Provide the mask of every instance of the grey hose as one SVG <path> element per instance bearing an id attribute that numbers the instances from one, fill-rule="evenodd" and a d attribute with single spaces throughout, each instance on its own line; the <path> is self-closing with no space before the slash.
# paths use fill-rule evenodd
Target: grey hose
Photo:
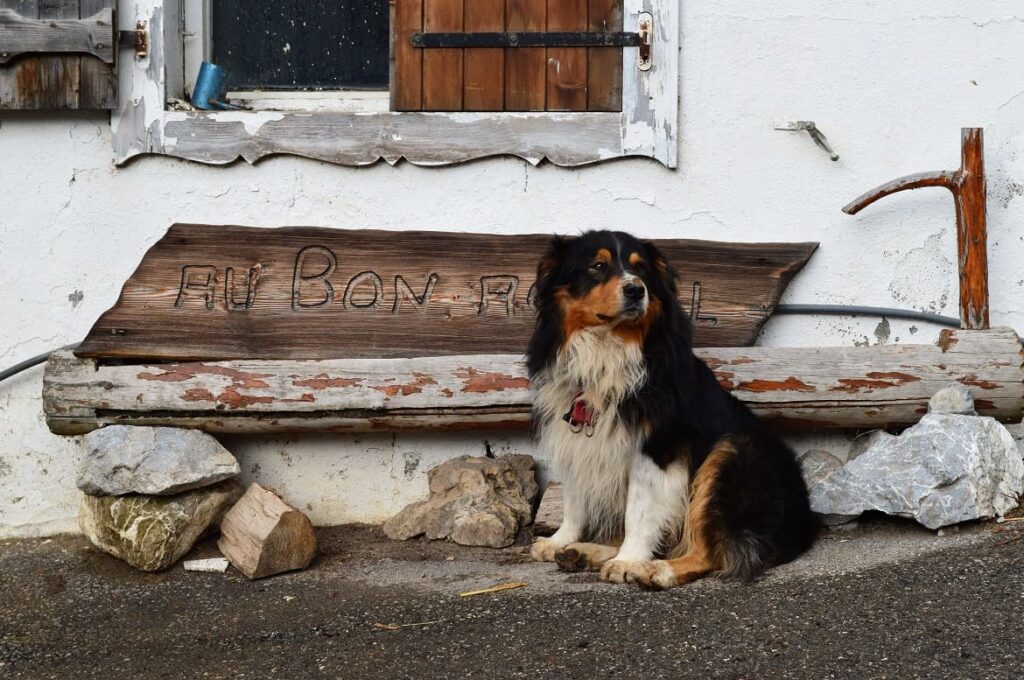
<path id="1" fill-rule="evenodd" d="M 21 372 L 46 361 L 53 352 L 47 352 L 28 359 L 0 372 L 0 382 L 1 382 Z M 80 343 L 68 345 L 53 351 L 72 350 L 78 347 Z"/>

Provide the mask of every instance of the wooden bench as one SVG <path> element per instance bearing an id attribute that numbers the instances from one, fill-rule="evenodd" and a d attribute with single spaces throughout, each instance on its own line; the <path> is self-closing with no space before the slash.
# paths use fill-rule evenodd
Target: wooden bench
<path id="1" fill-rule="evenodd" d="M 521 357 L 533 325 L 532 286 L 535 265 L 550 237 L 414 232 L 389 232 L 176 225 L 153 247 L 125 285 L 118 303 L 100 318 L 79 350 L 53 354 L 44 376 L 44 407 L 49 427 L 58 434 L 78 434 L 113 423 L 186 427 L 218 432 L 515 429 L 527 427 L 530 407 L 529 383 Z M 812 254 L 817 244 L 731 244 L 674 240 L 658 242 L 682 273 L 681 299 L 693 318 L 698 352 L 726 387 L 762 415 L 785 425 L 820 427 L 877 427 L 916 423 L 935 391 L 956 380 L 972 388 L 979 412 L 1005 420 L 1019 420 L 1024 399 L 1024 365 L 1019 338 L 1011 329 L 943 331 L 936 344 L 868 347 L 774 348 L 750 347 L 790 281 Z"/>

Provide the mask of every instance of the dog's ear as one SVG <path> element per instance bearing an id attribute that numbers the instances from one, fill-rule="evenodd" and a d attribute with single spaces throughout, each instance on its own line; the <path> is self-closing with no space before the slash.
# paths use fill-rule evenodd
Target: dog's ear
<path id="1" fill-rule="evenodd" d="M 549 243 L 547 248 L 538 265 L 537 274 L 537 278 L 538 284 L 547 282 L 563 261 L 568 249 L 569 240 L 565 237 L 555 235 Z"/>
<path id="2" fill-rule="evenodd" d="M 675 269 L 671 266 L 659 248 L 649 241 L 645 241 L 643 244 L 648 253 L 649 260 L 656 274 L 672 295 L 677 295 L 677 284 L 678 274 Z"/>

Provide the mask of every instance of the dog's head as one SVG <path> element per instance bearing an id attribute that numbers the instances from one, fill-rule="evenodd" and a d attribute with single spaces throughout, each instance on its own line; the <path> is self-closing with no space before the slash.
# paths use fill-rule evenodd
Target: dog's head
<path id="1" fill-rule="evenodd" d="M 560 332 L 562 343 L 581 330 L 605 327 L 627 340 L 642 343 L 653 324 L 665 313 L 676 307 L 676 275 L 662 254 L 654 245 L 622 232 L 594 231 L 569 239 L 557 237 L 552 241 L 539 266 L 536 298 L 542 324 L 555 318 L 560 321 Z"/>

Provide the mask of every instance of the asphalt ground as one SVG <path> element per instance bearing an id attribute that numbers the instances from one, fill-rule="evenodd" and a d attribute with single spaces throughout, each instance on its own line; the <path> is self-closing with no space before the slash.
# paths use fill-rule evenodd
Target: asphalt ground
<path id="1" fill-rule="evenodd" d="M 855 528 L 825 532 L 811 553 L 749 585 L 708 580 L 663 593 L 601 583 L 591 574 L 565 574 L 525 559 L 525 543 L 505 550 L 470 549 L 443 542 L 388 542 L 376 528 L 352 526 L 320 530 L 320 555 L 307 571 L 251 582 L 232 568 L 224 574 L 185 573 L 180 565 L 160 574 L 143 574 L 93 548 L 81 537 L 0 542 L 0 678 L 567 678 L 1019 678 L 1024 670 L 1024 522 L 977 525 L 937 535 L 904 521 L 871 518 Z M 524 582 L 526 587 L 462 598 L 458 593 L 509 582 Z M 208 539 L 190 557 L 212 556 L 216 549 Z"/>

